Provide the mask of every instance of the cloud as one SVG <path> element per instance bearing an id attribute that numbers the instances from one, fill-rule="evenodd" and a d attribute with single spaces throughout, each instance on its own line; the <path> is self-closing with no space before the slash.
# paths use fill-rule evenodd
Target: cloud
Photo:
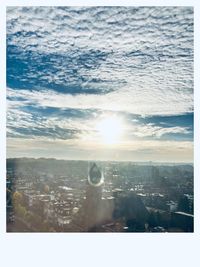
<path id="1" fill-rule="evenodd" d="M 103 50 L 133 51 L 133 48 L 142 48 L 146 47 L 148 51 L 147 42 L 155 47 L 163 53 L 163 44 L 166 54 L 172 54 L 178 51 L 183 53 L 185 47 L 191 39 L 193 28 L 193 12 L 192 8 L 186 7 L 95 7 L 88 8 L 80 7 L 7 7 L 7 31 L 9 43 L 16 45 L 27 50 L 38 51 L 42 52 L 64 54 L 75 47 L 82 49 L 89 48 Z M 170 49 L 169 44 L 173 49 L 173 44 L 180 44 L 180 38 L 186 41 L 183 47 L 177 47 L 176 50 Z"/>
<path id="2" fill-rule="evenodd" d="M 192 140 L 192 118 L 187 119 L 187 114 L 193 114 L 193 9 L 189 7 L 7 7 L 7 14 L 7 121 L 8 151 L 12 151 L 16 155 L 22 154 L 31 155 L 24 147 L 32 147 L 34 155 L 40 154 L 46 156 L 49 152 L 48 147 L 52 147 L 56 157 L 66 156 L 63 146 L 69 148 L 68 154 L 74 157 L 81 154 L 83 158 L 87 156 L 86 150 L 93 152 L 98 148 L 101 152 L 103 146 L 96 133 L 95 125 L 100 115 L 108 113 L 115 113 L 123 117 L 126 123 L 126 137 L 118 147 L 121 157 L 134 159 L 135 152 L 145 156 L 144 150 L 153 158 L 156 152 L 159 158 L 164 151 L 167 157 L 172 154 L 183 159 L 180 151 L 187 153 L 191 159 L 192 143 L 187 140 Z"/>
<path id="3" fill-rule="evenodd" d="M 168 114 L 181 114 L 193 111 L 193 13 L 191 8 L 185 7 L 151 7 L 95 7 L 89 8 L 23 7 L 7 8 L 7 79 L 8 87 L 15 89 L 25 89 L 19 93 L 41 105 L 53 107 L 86 108 L 92 108 L 124 111 L 143 115 Z M 25 95 L 25 90 L 30 91 Z"/>
<path id="4" fill-rule="evenodd" d="M 140 137 L 155 137 L 159 138 L 167 134 L 187 134 L 191 133 L 191 131 L 189 127 L 182 127 L 178 126 L 172 127 L 162 127 L 151 124 L 148 124 L 144 125 L 139 125 L 135 127 L 133 127 L 133 135 Z"/>
<path id="5" fill-rule="evenodd" d="M 41 107 L 48 107 L 80 109 L 91 109 L 113 111 L 121 111 L 134 114 L 145 115 L 170 115 L 183 114 L 188 112 L 192 112 L 193 100 L 193 94 L 184 94 L 176 90 L 171 91 L 170 94 L 163 90 L 156 90 L 158 89 L 147 91 L 149 90 L 142 91 L 135 89 L 134 91 L 128 87 L 126 90 L 121 90 L 109 93 L 105 95 L 92 94 L 80 94 L 76 95 L 66 94 L 56 92 L 48 90 L 35 91 L 23 90 L 18 90 L 8 89 L 8 95 L 15 95 L 15 97 L 19 97 L 25 99 L 25 104 L 32 104 Z"/>
<path id="6" fill-rule="evenodd" d="M 9 95 L 7 118 L 7 135 L 10 137 L 14 137 L 16 132 L 16 136 L 26 138 L 45 137 L 49 139 L 82 139 L 95 142 L 99 140 L 97 129 L 98 121 L 101 119 L 102 115 L 109 116 L 109 112 L 101 111 L 97 109 L 83 109 L 88 106 L 83 107 L 83 101 L 81 104 L 82 109 L 70 109 L 62 107 L 55 108 L 44 105 L 44 100 L 42 97 L 41 92 L 29 92 L 23 90 L 17 91 L 8 88 Z M 192 133 L 191 122 L 185 125 L 182 121 L 182 125 L 172 124 L 174 117 L 171 118 L 168 123 L 162 124 L 161 122 L 161 118 L 156 122 L 144 122 L 144 119 L 135 119 L 131 120 L 127 118 L 127 113 L 119 112 L 118 117 L 122 119 L 123 123 L 124 138 L 128 140 L 137 138 L 145 138 L 158 139 L 168 134 L 168 138 L 173 138 L 179 134 L 179 138 L 190 139 Z M 18 98 L 26 100 L 19 102 L 12 99 L 18 99 Z M 46 99 L 51 102 L 49 94 L 48 95 Z M 61 99 L 64 101 L 66 96 L 65 94 Z M 52 101 L 53 104 L 57 102 L 54 96 L 54 102 Z M 147 120 L 155 120 L 154 117 Z"/>

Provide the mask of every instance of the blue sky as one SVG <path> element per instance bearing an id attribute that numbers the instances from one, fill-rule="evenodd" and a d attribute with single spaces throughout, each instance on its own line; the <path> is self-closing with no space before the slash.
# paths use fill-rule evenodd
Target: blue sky
<path id="1" fill-rule="evenodd" d="M 153 161 L 192 162 L 193 158 L 193 9 L 189 7 L 86 7 L 82 8 L 58 7 L 8 7 L 7 13 L 7 157 L 50 157 L 74 159 Z M 103 143 L 97 136 L 97 129 L 96 125 L 102 117 L 114 116 L 123 121 L 123 135 L 115 146 Z"/>

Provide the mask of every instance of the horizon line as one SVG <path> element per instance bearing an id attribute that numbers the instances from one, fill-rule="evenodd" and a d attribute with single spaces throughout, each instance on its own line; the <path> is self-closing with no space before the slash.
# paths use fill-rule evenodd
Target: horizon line
<path id="1" fill-rule="evenodd" d="M 106 162 L 124 162 L 141 163 L 147 163 L 151 164 L 153 163 L 160 164 L 164 163 L 169 164 L 190 164 L 194 165 L 194 162 L 188 161 L 178 161 L 174 162 L 168 161 L 150 161 L 152 160 L 146 161 L 142 161 L 124 160 L 104 160 L 96 159 L 98 160 L 88 159 L 72 159 L 60 158 L 42 157 L 37 157 L 39 158 L 33 157 L 9 157 L 5 159 L 7 160 L 12 159 L 32 159 L 37 160 L 41 159 L 50 160 L 67 161 L 89 161 Z"/>

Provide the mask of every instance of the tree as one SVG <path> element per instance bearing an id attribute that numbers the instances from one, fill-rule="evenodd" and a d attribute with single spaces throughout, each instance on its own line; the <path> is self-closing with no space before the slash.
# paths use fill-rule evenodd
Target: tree
<path id="1" fill-rule="evenodd" d="M 19 204 L 17 205 L 15 210 L 17 215 L 20 217 L 24 219 L 26 215 L 27 211 L 26 208 Z"/>
<path id="2" fill-rule="evenodd" d="M 21 193 L 17 191 L 13 193 L 13 201 L 15 205 L 20 204 L 21 203 L 23 198 Z"/>

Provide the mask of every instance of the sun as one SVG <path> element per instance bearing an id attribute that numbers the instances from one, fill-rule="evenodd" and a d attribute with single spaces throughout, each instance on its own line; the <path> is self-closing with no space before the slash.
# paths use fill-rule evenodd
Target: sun
<path id="1" fill-rule="evenodd" d="M 108 116 L 110 117 L 106 117 L 99 121 L 99 122 L 96 127 L 101 139 L 102 139 L 103 143 L 108 144 L 115 144 L 119 142 L 122 135 L 123 129 L 123 124 L 120 118 L 119 118 L 115 116 Z"/>

